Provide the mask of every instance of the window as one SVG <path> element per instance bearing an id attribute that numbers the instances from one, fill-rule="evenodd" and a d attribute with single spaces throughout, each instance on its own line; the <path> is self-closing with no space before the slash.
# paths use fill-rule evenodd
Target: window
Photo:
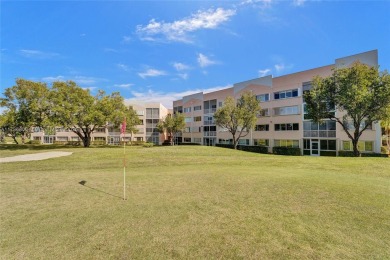
<path id="1" fill-rule="evenodd" d="M 262 109 L 258 115 L 258 117 L 262 117 L 269 116 L 269 110 L 267 107 L 266 109 Z"/>
<path id="2" fill-rule="evenodd" d="M 202 120 L 201 117 L 202 116 L 196 116 L 198 117 L 194 117 L 194 122 L 198 122 Z"/>
<path id="3" fill-rule="evenodd" d="M 293 89 L 291 90 L 282 91 L 278 92 L 274 92 L 274 98 L 275 100 L 282 99 L 290 98 L 294 97 L 298 97 L 298 89 Z"/>
<path id="4" fill-rule="evenodd" d="M 372 141 L 359 141 L 358 143 L 358 147 L 359 151 L 364 152 L 373 152 L 374 142 Z M 349 151 L 353 150 L 352 142 L 350 141 L 343 141 L 343 150 L 345 150 Z"/>
<path id="5" fill-rule="evenodd" d="M 276 140 L 275 138 L 274 142 L 274 146 L 279 147 L 277 146 L 286 147 L 295 147 L 299 148 L 299 140 L 290 140 L 286 139 Z"/>
<path id="6" fill-rule="evenodd" d="M 255 131 L 269 131 L 269 125 L 267 124 L 263 125 L 256 125 L 255 127 Z"/>
<path id="7" fill-rule="evenodd" d="M 188 107 L 184 108 L 184 113 L 187 113 L 191 112 L 191 107 Z"/>
<path id="8" fill-rule="evenodd" d="M 222 107 L 223 106 L 223 102 L 221 101 L 219 102 L 218 103 L 218 107 Z"/>
<path id="9" fill-rule="evenodd" d="M 191 138 L 184 138 L 184 140 L 183 138 L 184 142 L 189 143 L 191 142 Z"/>
<path id="10" fill-rule="evenodd" d="M 139 116 L 143 116 L 145 113 L 145 111 L 143 110 L 136 110 L 136 114 Z"/>
<path id="11" fill-rule="evenodd" d="M 285 107 L 280 107 L 274 108 L 274 114 L 275 116 L 282 115 L 290 115 L 299 114 L 299 107 L 297 106 L 289 106 Z"/>
<path id="12" fill-rule="evenodd" d="M 240 145 L 249 145 L 249 139 L 240 139 L 238 143 Z"/>
<path id="13" fill-rule="evenodd" d="M 323 150 L 330 150 L 335 151 L 336 149 L 336 140 L 320 140 L 320 149 Z"/>
<path id="14" fill-rule="evenodd" d="M 203 108 L 199 105 L 200 106 L 194 106 L 194 111 L 198 111 L 202 109 Z"/>
<path id="15" fill-rule="evenodd" d="M 78 136 L 76 137 L 71 137 L 71 141 L 79 141 L 80 140 Z"/>
<path id="16" fill-rule="evenodd" d="M 268 148 L 269 144 L 269 139 L 254 139 L 253 142 L 254 140 L 254 145 L 257 146 L 267 146 Z"/>
<path id="17" fill-rule="evenodd" d="M 299 130 L 299 123 L 289 123 L 285 124 L 275 124 L 275 131 L 294 131 Z"/>
<path id="18" fill-rule="evenodd" d="M 266 94 L 257 95 L 256 98 L 259 102 L 264 102 L 269 101 L 269 95 L 268 93 Z"/>
<path id="19" fill-rule="evenodd" d="M 192 122 L 192 118 L 190 117 L 185 117 L 185 122 L 187 123 Z"/>
<path id="20" fill-rule="evenodd" d="M 194 138 L 194 142 L 197 143 L 202 143 L 202 139 L 200 138 Z"/>
<path id="21" fill-rule="evenodd" d="M 57 136 L 56 139 L 56 141 L 68 141 L 68 137 L 64 136 Z"/>
<path id="22" fill-rule="evenodd" d="M 189 127 L 185 127 L 184 129 L 184 133 L 190 133 L 191 132 L 191 128 Z"/>

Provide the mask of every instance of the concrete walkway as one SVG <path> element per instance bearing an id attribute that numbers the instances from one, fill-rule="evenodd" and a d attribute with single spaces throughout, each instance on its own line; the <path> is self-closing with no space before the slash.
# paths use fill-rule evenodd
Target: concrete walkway
<path id="1" fill-rule="evenodd" d="M 64 152 L 58 151 L 55 151 L 51 152 L 47 152 L 31 154 L 21 155 L 10 157 L 0 158 L 0 163 L 10 162 L 29 161 L 42 160 L 59 157 L 71 155 L 73 153 L 71 152 Z"/>

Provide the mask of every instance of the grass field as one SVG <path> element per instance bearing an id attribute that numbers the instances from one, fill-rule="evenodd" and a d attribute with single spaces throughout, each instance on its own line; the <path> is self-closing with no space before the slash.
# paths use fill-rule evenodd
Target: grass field
<path id="1" fill-rule="evenodd" d="M 122 164 L 123 148 L 68 148 L 59 150 L 73 151 L 74 155 L 42 161 L 5 163 L 0 164 L 0 213 L 1 259 L 214 259 L 390 259 L 390 159 L 383 158 L 292 157 L 256 154 L 213 147 L 189 146 L 171 147 L 127 147 L 127 201 L 123 200 L 123 171 Z M 10 149 L 15 146 L 0 146 L 0 157 L 45 151 L 46 150 Z"/>

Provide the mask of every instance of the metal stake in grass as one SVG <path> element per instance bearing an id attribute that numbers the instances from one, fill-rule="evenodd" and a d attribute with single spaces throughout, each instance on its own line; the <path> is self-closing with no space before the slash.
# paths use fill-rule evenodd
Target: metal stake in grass
<path id="1" fill-rule="evenodd" d="M 126 119 L 125 117 L 121 128 L 121 132 L 123 135 L 123 142 L 124 146 L 123 155 L 123 174 L 124 178 L 123 187 L 123 200 L 126 200 L 126 193 L 125 189 L 126 185 L 126 162 L 125 151 L 126 143 L 125 139 L 126 125 Z"/>

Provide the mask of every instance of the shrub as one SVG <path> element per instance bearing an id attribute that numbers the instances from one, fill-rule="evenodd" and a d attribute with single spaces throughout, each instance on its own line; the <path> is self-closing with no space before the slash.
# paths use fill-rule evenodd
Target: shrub
<path id="1" fill-rule="evenodd" d="M 300 148 L 292 147 L 273 147 L 273 153 L 279 155 L 290 155 L 299 156 L 301 155 L 301 151 Z"/>
<path id="2" fill-rule="evenodd" d="M 237 148 L 237 150 L 252 152 L 257 153 L 262 153 L 267 154 L 268 152 L 268 147 L 262 146 L 254 146 L 238 145 Z M 232 144 L 216 144 L 217 147 L 227 148 L 232 149 L 234 149 L 234 145 Z"/>
<path id="3" fill-rule="evenodd" d="M 143 145 L 143 147 L 153 147 L 154 145 L 154 143 L 149 142 L 145 142 Z"/>
<path id="4" fill-rule="evenodd" d="M 381 153 L 384 154 L 388 154 L 389 153 L 389 149 L 388 151 L 387 146 L 381 146 Z"/>
<path id="5" fill-rule="evenodd" d="M 132 145 L 138 146 L 141 146 L 145 144 L 145 141 L 134 141 L 133 140 Z"/>
<path id="6" fill-rule="evenodd" d="M 232 144 L 216 144 L 216 147 L 220 147 L 225 148 L 234 149 L 234 145 Z"/>
<path id="7" fill-rule="evenodd" d="M 387 154 L 373 153 L 360 153 L 361 157 L 388 157 L 388 155 Z M 343 157 L 355 157 L 353 153 L 353 151 L 339 151 L 338 154 L 338 156 Z"/>
<path id="8" fill-rule="evenodd" d="M 105 145 L 106 143 L 106 141 L 102 140 L 95 140 L 97 141 L 93 141 L 92 140 L 91 145 Z"/>
<path id="9" fill-rule="evenodd" d="M 246 151 L 250 152 L 259 153 L 267 154 L 268 152 L 268 147 L 262 146 L 248 146 L 240 145 L 236 148 L 238 148 L 238 150 Z"/>
<path id="10" fill-rule="evenodd" d="M 336 151 L 320 151 L 320 156 L 334 156 L 335 158 L 336 154 Z"/>
<path id="11" fill-rule="evenodd" d="M 27 142 L 27 144 L 36 145 L 42 144 L 41 143 L 41 141 L 39 140 L 29 140 L 31 141 Z"/>

